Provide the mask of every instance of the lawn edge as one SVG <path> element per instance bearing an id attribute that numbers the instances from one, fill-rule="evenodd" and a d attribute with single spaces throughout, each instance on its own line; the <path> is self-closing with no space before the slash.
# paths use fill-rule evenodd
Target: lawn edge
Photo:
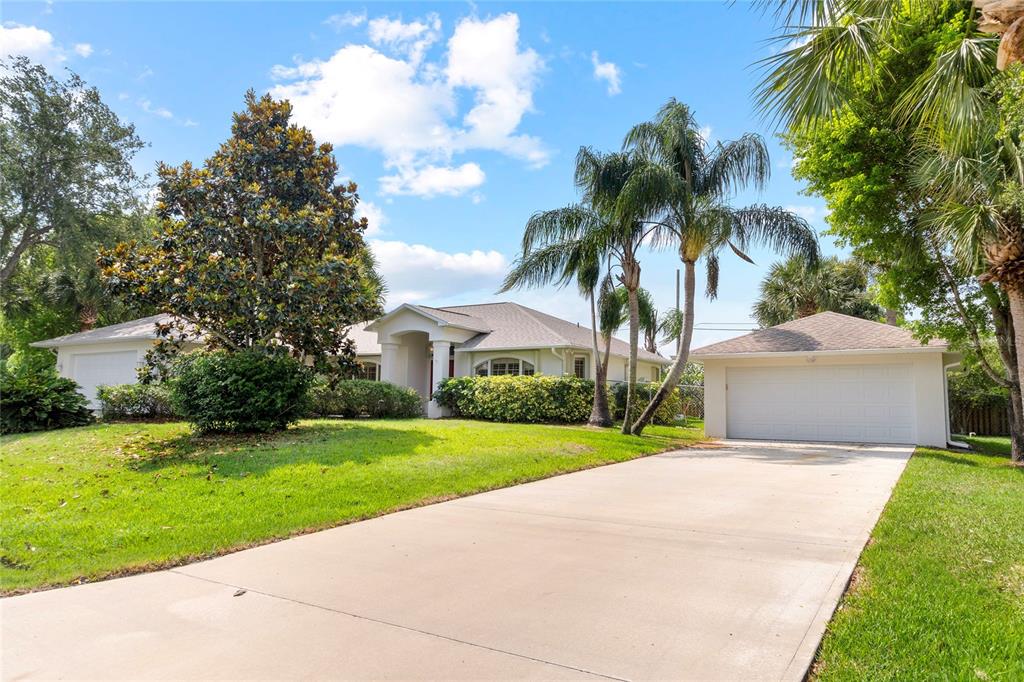
<path id="1" fill-rule="evenodd" d="M 118 569 L 90 577 L 81 576 L 64 581 L 46 583 L 33 587 L 8 590 L 0 588 L 0 599 L 5 599 L 40 592 L 95 583 L 165 570 L 200 562 L 314 533 L 333 529 L 392 514 L 494 491 L 602 467 L 614 465 L 675 451 L 690 449 L 712 443 L 715 439 L 705 437 L 688 444 L 675 446 L 637 455 L 624 460 L 590 464 L 572 469 L 556 471 L 546 475 L 526 478 L 505 484 L 487 487 L 462 494 L 454 494 L 429 498 L 412 503 L 398 506 L 373 514 L 369 514 L 343 521 L 306 527 L 295 531 L 209 552 Z"/>

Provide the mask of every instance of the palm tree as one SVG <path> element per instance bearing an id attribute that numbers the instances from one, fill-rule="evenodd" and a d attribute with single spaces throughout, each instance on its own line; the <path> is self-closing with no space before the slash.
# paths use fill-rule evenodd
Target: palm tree
<path id="1" fill-rule="evenodd" d="M 855 85 L 876 79 L 889 83 L 892 76 L 876 68 L 884 51 L 914 48 L 892 38 L 901 22 L 932 19 L 946 20 L 962 11 L 965 21 L 944 21 L 944 32 L 956 25 L 957 34 L 945 37 L 928 65 L 903 89 L 892 110 L 892 118 L 913 135 L 920 153 L 906 162 L 915 166 L 921 195 L 917 224 L 955 301 L 954 272 L 979 275 L 983 283 L 997 283 L 1005 296 L 1011 324 L 1001 326 L 1009 339 L 1000 346 L 1006 377 L 987 366 L 989 376 L 1012 391 L 1015 412 L 1024 422 L 1024 406 L 1019 395 L 1024 385 L 1024 230 L 1022 219 L 1024 168 L 1020 130 L 1007 129 L 1001 116 L 1024 106 L 1019 100 L 1001 102 L 996 84 L 999 39 L 984 32 L 991 27 L 970 3 L 915 2 L 907 3 L 860 0 L 797 0 L 779 5 L 779 18 L 787 27 L 777 39 L 789 47 L 762 61 L 765 73 L 756 93 L 762 111 L 790 130 L 807 130 L 848 110 Z M 1014 457 L 1024 459 L 1024 447 L 1014 447 Z M 961 311 L 966 327 L 973 328 L 968 316 Z M 976 333 L 973 343 L 984 357 Z M 947 266 L 946 255 L 953 255 L 955 262 Z"/>
<path id="2" fill-rule="evenodd" d="M 819 254 L 815 232 L 803 219 L 782 208 L 763 205 L 735 208 L 727 203 L 736 190 L 748 185 L 762 189 L 770 176 L 770 161 L 764 140 L 756 134 L 746 134 L 736 141 L 711 144 L 704 138 L 689 108 L 673 98 L 661 108 L 654 120 L 636 125 L 627 136 L 624 144 L 641 160 L 638 167 L 622 191 L 619 203 L 629 214 L 649 217 L 654 243 L 676 248 L 684 267 L 684 312 L 678 352 L 668 375 L 633 427 L 632 433 L 640 434 L 662 402 L 674 390 L 687 363 L 693 328 L 696 263 L 703 258 L 707 272 L 706 293 L 710 299 L 716 298 L 719 278 L 719 253 L 727 247 L 744 261 L 753 262 L 745 252 L 755 245 L 763 245 L 788 254 L 798 254 L 810 262 L 816 262 Z"/>
<path id="3" fill-rule="evenodd" d="M 580 293 L 589 303 L 590 308 L 593 351 L 595 362 L 595 386 L 592 412 L 588 422 L 592 426 L 609 426 L 613 422 L 607 398 L 607 360 L 602 361 L 598 340 L 597 292 L 602 280 L 602 261 L 586 240 L 569 239 L 548 244 L 543 247 L 523 253 L 516 261 L 503 282 L 500 292 L 522 287 L 541 286 L 552 284 L 562 286 L 574 281 Z M 556 216 L 535 215 L 531 220 L 575 220 L 571 212 L 559 211 Z"/>
<path id="4" fill-rule="evenodd" d="M 760 286 L 760 295 L 753 308 L 753 316 L 762 327 L 772 326 L 825 311 L 832 311 L 876 321 L 882 314 L 882 310 L 871 301 L 867 291 L 868 285 L 867 274 L 860 264 L 852 260 L 842 261 L 835 257 L 823 259 L 815 268 L 798 256 L 773 264 Z"/>

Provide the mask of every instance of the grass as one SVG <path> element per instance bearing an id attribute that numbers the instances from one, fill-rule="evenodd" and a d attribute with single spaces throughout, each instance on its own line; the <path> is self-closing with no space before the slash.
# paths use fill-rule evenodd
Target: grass
<path id="1" fill-rule="evenodd" d="M 623 436 L 614 430 L 567 426 L 497 424 L 455 420 L 334 421 L 316 419 L 274 436 L 198 438 L 182 423 L 110 424 L 0 438 L 0 591 L 10 593 L 149 570 L 415 506 L 685 446 L 702 438 L 702 426 L 649 428 L 643 437 Z"/>
<path id="2" fill-rule="evenodd" d="M 860 560 L 852 585 L 830 624 L 813 674 L 816 680 L 900 680 L 911 679 L 1024 680 L 1024 469 L 1010 465 L 1008 439 L 972 438 L 968 442 L 980 452 L 968 453 L 919 448 L 908 464 Z"/>

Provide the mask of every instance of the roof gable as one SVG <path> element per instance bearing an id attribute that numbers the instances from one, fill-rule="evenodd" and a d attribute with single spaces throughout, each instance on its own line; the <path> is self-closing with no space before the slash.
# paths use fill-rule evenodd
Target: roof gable
<path id="1" fill-rule="evenodd" d="M 755 331 L 739 337 L 701 347 L 690 353 L 695 357 L 738 354 L 813 352 L 830 351 L 834 352 L 872 350 L 914 350 L 943 349 L 948 345 L 944 340 L 934 339 L 927 344 L 920 343 L 907 329 L 833 312 L 823 312 L 772 327 Z"/>

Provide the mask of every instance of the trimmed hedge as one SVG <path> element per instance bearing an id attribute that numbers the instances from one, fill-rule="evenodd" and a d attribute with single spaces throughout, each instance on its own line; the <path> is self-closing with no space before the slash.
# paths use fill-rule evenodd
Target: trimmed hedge
<path id="1" fill-rule="evenodd" d="M 312 374 L 295 359 L 285 355 L 271 355 L 251 350 L 235 351 L 215 350 L 190 352 L 177 357 L 171 367 L 171 379 L 168 383 L 174 412 L 189 421 L 198 432 L 265 432 L 284 429 L 307 413 L 307 396 Z"/>
<path id="2" fill-rule="evenodd" d="M 104 385 L 97 388 L 97 397 L 101 405 L 101 415 L 104 420 L 134 420 L 167 419 L 176 416 L 171 401 L 171 392 L 167 386 L 160 384 L 137 384 Z"/>
<path id="3" fill-rule="evenodd" d="M 93 422 L 93 416 L 86 399 L 79 391 L 80 387 L 74 381 L 58 376 L 52 368 L 14 373 L 6 370 L 0 371 L 0 433 L 4 434 L 46 430 L 85 425 Z"/>
<path id="4" fill-rule="evenodd" d="M 452 410 L 453 415 L 490 421 L 528 423 L 584 423 L 591 415 L 594 387 L 593 382 L 570 376 L 557 377 L 537 375 L 533 376 L 509 376 L 483 377 L 470 376 L 450 378 L 442 382 L 435 394 L 435 398 L 439 404 Z"/>
<path id="5" fill-rule="evenodd" d="M 383 418 L 409 418 L 423 416 L 422 398 L 414 389 L 397 386 L 386 382 L 354 379 L 338 381 L 332 389 L 323 378 L 317 378 L 309 392 L 310 416 L 342 416 L 348 418 L 362 417 Z"/>
<path id="6" fill-rule="evenodd" d="M 652 420 L 654 424 L 665 425 L 672 424 L 678 415 L 682 412 L 683 404 L 678 386 L 658 408 Z M 638 417 L 654 395 L 660 386 L 660 382 L 655 383 L 637 383 L 635 392 L 636 400 L 635 416 Z M 624 417 L 627 389 L 627 383 L 617 383 L 612 388 L 614 417 L 620 420 Z"/>

